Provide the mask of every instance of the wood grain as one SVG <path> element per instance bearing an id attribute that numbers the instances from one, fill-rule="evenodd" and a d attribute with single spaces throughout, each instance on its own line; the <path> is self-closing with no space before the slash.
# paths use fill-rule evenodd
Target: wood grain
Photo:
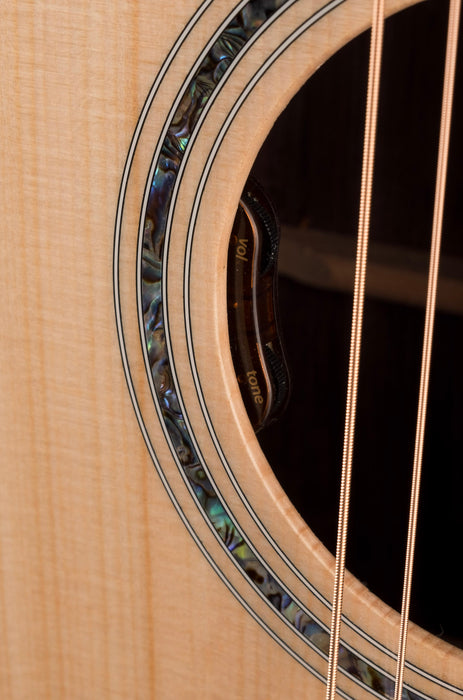
<path id="1" fill-rule="evenodd" d="M 170 48 L 200 3 L 188 0 L 129 3 L 120 1 L 24 2 L 1 4 L 1 176 L 2 252 L 0 344 L 1 379 L 0 394 L 0 697 L 10 700 L 33 698 L 240 698 L 323 697 L 323 685 L 268 635 L 219 578 L 182 522 L 155 469 L 136 418 L 122 365 L 114 311 L 113 268 L 114 229 L 120 184 L 130 143 L 146 98 Z M 201 204 L 193 249 L 191 307 L 198 368 L 208 409 L 224 452 L 267 532 L 326 596 L 331 586 L 332 560 L 282 493 L 252 434 L 233 377 L 223 302 L 227 237 L 242 184 L 273 121 L 305 79 L 334 50 L 368 25 L 368 2 L 349 0 L 344 10 L 319 25 L 308 43 L 303 37 L 267 73 L 236 118 L 217 158 Z M 190 526 L 238 592 L 286 642 L 324 674 L 326 662 L 278 620 L 229 561 L 184 488 L 153 407 L 140 348 L 135 289 L 136 242 L 141 196 L 155 144 L 179 87 L 208 38 L 235 6 L 230 0 L 214 0 L 186 40 L 161 87 L 141 135 L 128 186 L 121 242 L 120 291 L 126 345 L 135 392 L 157 460 L 166 472 Z M 169 263 L 169 316 L 180 381 L 194 430 L 225 497 L 266 558 L 302 599 L 311 600 L 303 582 L 284 562 L 253 519 L 224 470 L 204 420 L 188 366 L 183 311 L 183 269 L 187 223 L 199 175 L 220 124 L 251 74 L 276 44 L 321 2 L 302 0 L 268 32 L 269 44 L 257 43 L 218 100 L 198 138 L 182 184 Z M 391 648 L 397 624 L 396 616 L 351 577 L 347 601 L 348 612 Z M 462 684 L 462 665 L 459 653 L 416 629 L 410 638 L 410 658 L 442 670 L 449 681 Z M 356 698 L 371 697 L 351 681 L 343 679 L 344 691 Z M 312 599 L 318 615 L 328 620 L 327 607 Z M 410 673 L 409 677 L 431 693 L 432 685 Z M 363 642 L 354 631 L 345 633 L 361 650 Z M 411 3 L 396 0 L 389 2 L 390 12 Z"/>

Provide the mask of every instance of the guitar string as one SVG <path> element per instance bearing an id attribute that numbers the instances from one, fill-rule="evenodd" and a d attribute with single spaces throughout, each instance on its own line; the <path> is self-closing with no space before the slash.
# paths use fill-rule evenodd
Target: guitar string
<path id="1" fill-rule="evenodd" d="M 414 455 L 413 471 L 407 540 L 398 653 L 394 700 L 399 700 L 402 696 L 404 668 L 407 639 L 418 511 L 428 393 L 435 311 L 444 206 L 454 89 L 461 0 L 451 0 L 450 4 L 440 129 L 438 157 L 432 230 L 432 238 L 429 269 L 424 336 L 423 343 Z"/>
<path id="2" fill-rule="evenodd" d="M 345 571 L 345 564 L 350 494 L 359 371 L 366 273 L 375 151 L 382 51 L 384 27 L 384 0 L 374 0 L 369 61 L 364 142 L 355 277 L 347 392 L 342 464 L 339 513 L 337 535 L 335 573 L 327 679 L 326 700 L 334 700 L 336 691 L 340 633 Z"/>

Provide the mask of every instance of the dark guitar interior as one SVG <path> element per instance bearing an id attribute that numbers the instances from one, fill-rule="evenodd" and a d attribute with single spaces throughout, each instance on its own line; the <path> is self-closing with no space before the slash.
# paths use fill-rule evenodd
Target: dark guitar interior
<path id="1" fill-rule="evenodd" d="M 347 562 L 349 570 L 395 609 L 400 609 L 423 331 L 425 295 L 421 306 L 366 296 Z M 277 424 L 259 434 L 259 440 L 282 486 L 301 515 L 332 552 L 335 546 L 352 302 L 352 294 L 302 284 L 282 275 L 279 281 L 280 318 L 292 377 L 292 394 L 287 411 Z M 357 228 L 369 39 L 365 34 L 348 45 L 319 70 L 293 100 L 272 130 L 255 164 L 254 173 L 272 197 L 282 223 L 336 233 L 351 239 L 353 256 Z M 388 20 L 386 26 L 371 230 L 371 241 L 427 251 L 430 244 L 448 3 L 441 0 L 429 0 Z M 420 625 L 455 644 L 462 645 L 461 559 L 463 471 L 462 467 L 463 441 L 463 327 L 461 314 L 439 311 L 436 319 L 411 618 Z M 442 254 L 461 263 L 463 254 L 462 177 L 463 63 L 460 59 L 457 75 Z"/>

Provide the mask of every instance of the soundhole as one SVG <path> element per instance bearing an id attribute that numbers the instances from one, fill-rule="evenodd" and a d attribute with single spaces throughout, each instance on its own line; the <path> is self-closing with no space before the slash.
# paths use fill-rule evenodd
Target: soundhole
<path id="1" fill-rule="evenodd" d="M 348 568 L 385 602 L 400 611 L 426 294 L 427 257 L 430 243 L 448 2 L 433 0 L 389 18 L 386 26 L 371 230 L 370 257 L 362 350 L 347 561 Z M 269 429 L 260 432 L 259 441 L 280 483 L 303 518 L 333 553 L 335 548 L 352 302 L 345 280 L 352 284 L 357 228 L 369 39 L 365 34 L 348 45 L 319 70 L 297 94 L 275 126 L 258 156 L 253 172 L 272 199 L 282 224 L 279 294 L 280 317 L 292 379 L 292 394 L 285 415 Z M 417 624 L 462 647 L 462 621 L 460 559 L 463 524 L 462 494 L 463 392 L 463 263 L 461 182 L 463 106 L 461 64 L 458 70 L 443 239 L 439 309 L 436 320 L 411 612 L 411 617 Z"/>

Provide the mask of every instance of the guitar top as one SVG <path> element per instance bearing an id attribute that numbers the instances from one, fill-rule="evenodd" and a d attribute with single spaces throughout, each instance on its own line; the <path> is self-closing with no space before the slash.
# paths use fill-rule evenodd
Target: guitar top
<path id="1" fill-rule="evenodd" d="M 329 58 L 371 25 L 371 0 L 201 0 L 55 3 L 23 1 L 2 6 L 1 126 L 2 304 L 0 327 L 1 390 L 0 395 L 0 696 L 6 700 L 25 698 L 238 698 L 325 697 L 334 559 L 300 515 L 276 479 L 254 431 L 277 416 L 287 402 L 289 381 L 275 320 L 277 239 L 269 220 L 271 208 L 261 190 L 245 184 L 260 149 L 278 116 L 309 77 Z M 337 698 L 393 698 L 399 615 L 346 571 Z M 403 699 L 463 697 L 463 652 L 411 623 L 406 658 Z M 388 0 L 387 15 L 416 4 L 413 0 Z"/>

